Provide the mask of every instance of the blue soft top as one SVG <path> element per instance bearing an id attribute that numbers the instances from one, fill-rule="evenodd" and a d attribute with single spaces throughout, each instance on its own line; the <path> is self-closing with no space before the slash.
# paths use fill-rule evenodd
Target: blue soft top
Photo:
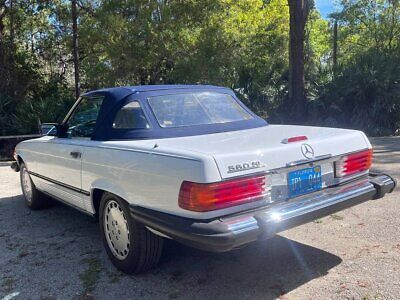
<path id="1" fill-rule="evenodd" d="M 85 93 L 81 97 L 105 96 L 104 100 L 100 109 L 98 117 L 92 138 L 94 140 L 116 140 L 139 139 L 152 139 L 199 135 L 231 131 L 241 130 L 266 126 L 267 122 L 253 113 L 237 98 L 232 90 L 228 88 L 209 85 L 144 85 L 142 86 L 134 86 L 120 87 L 101 89 Z M 226 123 L 198 125 L 174 128 L 164 128 L 160 127 L 148 102 L 148 97 L 165 94 L 184 93 L 205 90 L 223 93 L 231 95 L 238 103 L 242 107 L 253 116 L 253 119 Z M 112 125 L 116 115 L 120 109 L 128 103 L 134 101 L 138 101 L 143 109 L 145 115 L 151 127 L 147 129 L 115 129 Z"/>

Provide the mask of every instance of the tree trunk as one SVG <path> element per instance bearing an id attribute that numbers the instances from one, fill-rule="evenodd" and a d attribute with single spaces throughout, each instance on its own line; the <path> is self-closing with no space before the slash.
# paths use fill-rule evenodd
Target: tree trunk
<path id="1" fill-rule="evenodd" d="M 337 65 L 337 61 L 338 43 L 338 21 L 336 20 L 334 21 L 333 30 L 333 52 L 332 56 L 333 62 L 333 73 L 334 77 L 336 75 Z"/>
<path id="2" fill-rule="evenodd" d="M 10 37 L 11 45 L 13 48 L 14 44 L 14 5 L 13 0 L 11 0 L 9 1 L 10 5 Z"/>
<path id="3" fill-rule="evenodd" d="M 7 64 L 8 62 L 6 53 L 5 36 L 5 21 L 6 9 L 7 9 L 6 5 L 5 0 L 0 0 L 0 91 L 4 92 L 5 89 L 9 81 L 8 75 Z M 2 132 L 3 132 L 4 135 L 4 129 Z"/>
<path id="4" fill-rule="evenodd" d="M 75 79 L 75 97 L 78 98 L 80 94 L 80 87 L 79 66 L 79 62 L 78 41 L 78 25 L 77 23 L 78 19 L 77 4 L 77 0 L 73 0 L 71 1 L 72 7 L 72 22 L 73 38 L 72 42 L 73 50 L 74 75 Z"/>
<path id="5" fill-rule="evenodd" d="M 290 16 L 290 26 L 289 57 L 289 98 L 292 110 L 292 118 L 293 123 L 302 123 L 306 118 L 306 100 L 305 81 L 304 56 L 305 26 L 311 6 L 310 0 L 288 0 Z"/>

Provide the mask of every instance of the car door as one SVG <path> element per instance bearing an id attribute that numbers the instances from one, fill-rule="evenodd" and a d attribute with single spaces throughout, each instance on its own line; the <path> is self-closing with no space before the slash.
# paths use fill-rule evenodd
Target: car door
<path id="1" fill-rule="evenodd" d="M 78 103 L 69 114 L 64 122 L 68 129 L 67 134 L 63 137 L 51 137 L 42 145 L 41 154 L 37 162 L 37 168 L 39 175 L 45 183 L 43 189 L 48 193 L 70 204 L 85 210 L 85 198 L 91 194 L 87 191 L 82 189 L 82 157 L 86 146 L 90 146 L 91 138 L 104 97 L 100 95 L 88 97 L 82 97 Z"/>

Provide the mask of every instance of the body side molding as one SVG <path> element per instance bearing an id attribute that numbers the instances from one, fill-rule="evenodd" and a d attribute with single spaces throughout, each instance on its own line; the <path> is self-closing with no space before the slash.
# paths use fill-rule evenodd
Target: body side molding
<path id="1" fill-rule="evenodd" d="M 74 191 L 82 194 L 86 196 L 90 196 L 90 192 L 88 191 L 83 190 L 79 188 L 63 183 L 39 174 L 29 171 L 30 176 L 31 175 L 47 181 L 63 187 Z"/>

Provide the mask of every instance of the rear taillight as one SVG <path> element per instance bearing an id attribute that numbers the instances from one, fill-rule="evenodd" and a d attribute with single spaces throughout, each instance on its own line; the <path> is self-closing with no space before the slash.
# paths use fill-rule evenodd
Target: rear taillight
<path id="1" fill-rule="evenodd" d="M 363 151 L 347 155 L 343 157 L 335 163 L 335 173 L 336 177 L 343 177 L 356 174 L 361 172 L 366 171 L 371 167 L 373 150 L 369 149 Z"/>
<path id="2" fill-rule="evenodd" d="M 188 210 L 200 212 L 216 210 L 259 200 L 269 197 L 269 187 L 266 174 L 252 177 L 245 177 L 237 179 L 213 183 L 197 183 L 186 181 L 183 182 L 180 189 L 179 198 L 179 205 L 180 207 Z"/>

